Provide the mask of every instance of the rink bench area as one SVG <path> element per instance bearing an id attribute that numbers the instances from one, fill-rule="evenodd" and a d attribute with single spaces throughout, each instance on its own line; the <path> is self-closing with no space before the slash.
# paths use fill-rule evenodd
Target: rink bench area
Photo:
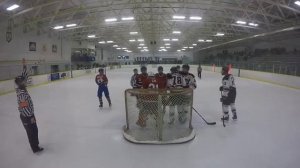
<path id="1" fill-rule="evenodd" d="M 234 76 L 251 79 L 259 81 L 266 82 L 283 86 L 296 89 L 300 89 L 300 77 L 280 74 L 271 73 L 265 72 L 253 71 L 233 68 L 231 72 Z M 54 81 L 61 79 L 67 79 L 73 77 L 77 77 L 98 72 L 94 67 L 94 69 L 76 70 L 63 72 L 59 72 L 54 74 L 46 74 L 29 77 L 29 86 L 35 86 L 48 83 Z M 0 95 L 5 93 L 14 92 L 15 88 L 14 80 L 6 80 L 4 81 L 0 81 Z M 156 73 L 157 66 L 164 66 L 164 72 L 169 72 L 169 70 L 172 66 L 176 66 L 178 65 L 166 64 L 157 64 L 153 65 L 149 64 L 148 66 L 148 71 L 152 71 L 152 72 Z M 203 71 L 209 71 L 217 73 L 221 73 L 221 67 L 206 66 L 202 66 Z M 121 69 L 133 70 L 135 68 L 139 69 L 141 65 L 122 65 Z M 197 76 L 197 65 L 190 65 L 190 72 Z M 107 71 L 111 70 L 115 70 L 119 67 L 115 66 L 116 67 L 107 67 L 106 69 Z"/>

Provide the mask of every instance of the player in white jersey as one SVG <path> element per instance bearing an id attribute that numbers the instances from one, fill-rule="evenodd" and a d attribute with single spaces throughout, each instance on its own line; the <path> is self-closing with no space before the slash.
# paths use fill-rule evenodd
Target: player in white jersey
<path id="1" fill-rule="evenodd" d="M 184 79 L 182 75 L 177 71 L 177 67 L 173 67 L 170 69 L 171 73 L 167 75 L 168 79 L 168 88 L 173 89 L 171 92 L 176 93 L 175 89 L 178 88 L 183 88 L 186 84 Z M 181 111 L 183 111 L 181 107 L 180 109 L 180 106 L 182 103 L 181 99 L 177 96 L 170 96 L 169 99 L 169 106 L 170 104 L 169 111 L 169 124 L 173 124 L 175 120 L 175 107 L 177 107 L 178 114 Z"/>
<path id="2" fill-rule="evenodd" d="M 237 119 L 236 107 L 235 106 L 236 92 L 236 88 L 233 75 L 228 73 L 229 69 L 228 67 L 223 67 L 221 72 L 224 76 L 222 80 L 222 87 L 221 85 L 219 89 L 222 93 L 222 97 L 221 100 L 222 104 L 223 116 L 222 120 L 228 121 L 229 119 L 229 107 L 230 105 L 231 109 L 233 115 L 232 119 L 235 120 Z"/>
<path id="3" fill-rule="evenodd" d="M 190 69 L 189 65 L 185 64 L 183 65 L 182 66 L 182 71 L 180 73 L 182 76 L 184 81 L 183 84 L 183 88 L 187 88 L 196 89 L 197 85 L 196 84 L 195 76 L 193 74 L 189 73 L 189 69 Z M 188 108 L 190 101 L 193 101 L 187 96 L 188 97 L 183 96 L 182 98 L 183 100 L 181 105 L 179 106 L 178 107 L 179 120 L 181 123 L 185 123 L 187 119 L 187 116 L 189 108 Z"/>

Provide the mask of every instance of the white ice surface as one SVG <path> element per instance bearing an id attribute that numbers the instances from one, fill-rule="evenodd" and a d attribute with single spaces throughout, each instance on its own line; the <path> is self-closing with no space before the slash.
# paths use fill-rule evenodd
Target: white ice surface
<path id="1" fill-rule="evenodd" d="M 238 122 L 230 121 L 225 129 L 219 120 L 221 116 L 220 94 L 218 90 L 220 83 L 221 75 L 209 72 L 204 72 L 202 80 L 197 80 L 198 86 L 194 93 L 194 107 L 210 121 L 217 121 L 217 126 L 206 126 L 198 116 L 193 115 L 193 125 L 197 134 L 195 139 L 189 143 L 173 145 L 138 145 L 130 143 L 122 137 L 122 127 L 125 123 L 124 100 L 124 90 L 129 87 L 129 79 L 132 71 L 120 69 L 108 72 L 109 86 L 113 106 L 110 110 L 104 98 L 104 108 L 99 111 L 97 96 L 96 98 L 97 87 L 94 82 L 94 74 L 73 79 L 61 81 L 29 89 L 34 103 L 36 116 L 39 130 L 40 144 L 46 150 L 38 155 L 31 152 L 24 128 L 21 123 L 17 109 L 16 97 L 15 93 L 0 96 L 0 168 L 143 168 L 266 168 L 300 168 L 300 91 L 270 84 L 240 78 L 236 78 L 237 92 L 236 104 L 238 115 Z"/>

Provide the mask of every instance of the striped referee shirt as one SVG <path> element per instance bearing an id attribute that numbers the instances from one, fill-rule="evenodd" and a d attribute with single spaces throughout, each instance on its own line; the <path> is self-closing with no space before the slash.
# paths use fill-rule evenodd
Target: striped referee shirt
<path id="1" fill-rule="evenodd" d="M 21 115 L 23 115 L 25 117 L 29 117 L 33 115 L 34 115 L 34 109 L 33 105 L 32 100 L 26 89 L 25 90 L 17 88 L 16 90 L 18 106 L 18 109 Z M 26 82 L 28 78 L 27 70 L 24 68 L 22 73 L 22 77 L 26 78 L 25 79 Z"/>

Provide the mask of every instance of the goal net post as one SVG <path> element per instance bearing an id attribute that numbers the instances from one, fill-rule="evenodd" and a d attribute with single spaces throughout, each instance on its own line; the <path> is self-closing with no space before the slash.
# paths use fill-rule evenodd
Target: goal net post
<path id="1" fill-rule="evenodd" d="M 186 89 L 170 89 L 166 90 L 158 89 L 126 89 L 125 94 L 126 120 L 126 124 L 123 129 L 123 135 L 125 139 L 131 142 L 136 143 L 161 144 L 183 143 L 194 139 L 195 135 L 191 122 L 192 120 L 193 94 L 193 90 L 188 88 Z"/>

